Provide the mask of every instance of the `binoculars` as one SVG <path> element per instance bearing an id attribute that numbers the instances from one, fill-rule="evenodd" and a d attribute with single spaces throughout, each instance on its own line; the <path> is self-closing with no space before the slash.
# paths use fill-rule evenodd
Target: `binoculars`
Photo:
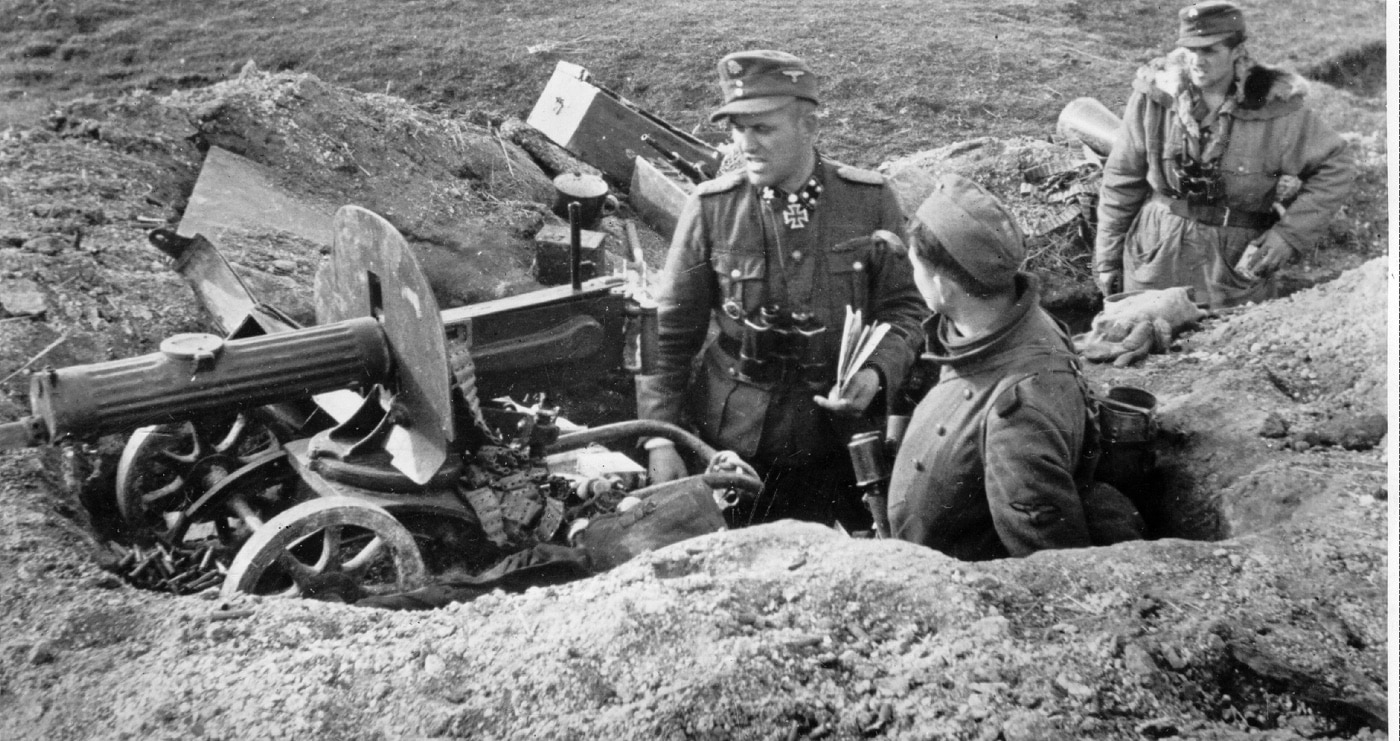
<path id="1" fill-rule="evenodd" d="M 795 378 L 817 390 L 829 384 L 833 375 L 828 358 L 824 357 L 820 336 L 827 328 L 809 312 L 784 312 L 779 306 L 771 304 L 760 307 L 743 319 L 738 368 L 739 373 L 750 380 L 766 382 Z"/>
<path id="2" fill-rule="evenodd" d="M 1220 170 L 1216 164 L 1199 162 L 1179 154 L 1173 161 L 1182 196 L 1190 205 L 1215 205 L 1225 196 Z"/>

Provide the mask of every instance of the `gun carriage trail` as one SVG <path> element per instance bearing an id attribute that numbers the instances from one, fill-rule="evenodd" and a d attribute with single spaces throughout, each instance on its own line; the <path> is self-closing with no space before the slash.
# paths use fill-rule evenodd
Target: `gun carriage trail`
<path id="1" fill-rule="evenodd" d="M 1102 548 L 1039 552 L 1027 558 L 965 564 L 908 543 L 859 539 L 793 520 L 708 534 L 637 557 L 604 574 L 421 612 L 382 611 L 321 600 L 223 594 L 213 578 L 158 592 L 107 544 L 126 541 L 115 491 L 126 434 L 0 454 L 0 737 L 19 739 L 155 738 L 1100 739 L 1388 738 L 1387 546 L 1395 537 L 1387 479 L 1389 267 L 1384 3 L 1249 2 L 1255 55 L 1308 77 L 1310 105 L 1349 143 L 1358 185 L 1311 259 L 1286 269 L 1283 298 L 1211 314 L 1179 331 L 1169 348 L 1128 365 L 1086 364 L 1092 384 L 1146 388 L 1158 399 L 1158 481 L 1142 507 L 1151 539 Z M 742 48 L 792 49 L 826 77 L 820 146 L 841 162 L 885 173 L 905 205 L 918 203 L 938 172 L 958 172 L 995 191 L 1034 236 L 1027 266 L 1045 276 L 1047 306 L 1081 330 L 1096 309 L 1087 247 L 1070 221 L 1092 171 L 1056 131 L 1057 114 L 1086 95 L 1121 113 L 1135 68 L 1168 49 L 1178 3 L 1144 0 L 843 4 L 680 3 L 211 2 L 175 11 L 162 2 L 7 3 L 0 56 L 0 424 L 30 414 L 29 372 L 156 353 L 167 338 L 217 326 L 149 234 L 208 206 L 193 194 L 208 152 L 230 152 L 317 229 L 348 203 L 378 214 L 407 244 L 445 318 L 454 310 L 535 292 L 536 235 L 556 217 L 551 166 L 522 123 L 560 60 L 585 66 L 600 84 L 708 144 L 725 138 L 705 117 L 718 100 L 710 68 L 721 53 Z M 215 204 L 243 220 L 210 238 L 252 296 L 302 327 L 318 318 L 318 271 L 333 250 L 312 227 L 292 229 L 269 204 L 228 201 Z M 631 418 L 630 376 L 559 394 L 560 415 L 593 425 Z M 621 205 L 594 225 L 613 265 L 632 258 L 626 183 L 612 183 Z M 651 266 L 661 264 L 667 236 L 641 225 L 635 244 Z M 462 338 L 448 327 L 446 355 L 460 369 Z"/>

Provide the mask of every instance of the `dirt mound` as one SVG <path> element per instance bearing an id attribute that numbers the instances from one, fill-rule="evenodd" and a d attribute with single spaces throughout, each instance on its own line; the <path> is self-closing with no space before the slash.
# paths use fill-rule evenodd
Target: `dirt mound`
<path id="1" fill-rule="evenodd" d="M 1002 738 L 1008 741 L 1081 738 L 1380 738 L 1385 723 L 1386 657 L 1384 454 L 1379 450 L 1285 449 L 1259 434 L 1270 414 L 1291 422 L 1377 404 L 1383 384 L 1384 265 L 1377 259 L 1329 284 L 1207 322 L 1175 352 L 1127 369 L 1092 367 L 1094 383 L 1136 385 L 1156 393 L 1170 436 L 1156 500 L 1145 502 L 1162 539 L 982 564 L 961 563 L 904 543 L 853 540 L 816 526 L 787 523 L 716 534 L 651 554 L 601 577 L 518 595 L 496 594 L 432 613 L 397 614 L 308 601 L 244 599 L 223 610 L 214 593 L 175 598 L 135 590 L 97 567 L 80 495 L 102 496 L 103 475 L 69 465 L 79 448 L 0 455 L 0 620 L 12 628 L 0 642 L 0 738 L 365 738 Z M 80 103 L 45 129 L 10 131 L 0 139 L 8 198 L 0 206 L 0 279 L 37 285 L 44 313 L 0 321 L 0 373 L 9 374 L 61 337 L 41 363 L 65 364 L 133 354 L 173 331 L 203 328 L 189 294 L 144 240 L 145 217 L 178 213 L 199 164 L 195 139 L 237 150 L 285 173 L 288 186 L 387 212 L 417 243 L 442 246 L 444 267 L 471 261 L 476 229 L 517 241 L 545 212 L 521 154 L 483 128 L 430 114 L 384 96 L 354 94 L 302 76 L 250 73 L 207 90 Z M 251 235 L 228 248 L 240 271 L 292 300 L 308 284 L 315 246 Z M 1050 156 L 1052 144 L 979 139 L 950 149 L 920 167 L 967 167 L 1010 201 L 1017 197 L 1022 154 Z M 18 415 L 24 390 L 21 375 L 5 384 L 2 418 Z M 499 275 L 526 275 L 518 254 L 503 249 Z M 475 284 L 466 295 L 510 287 Z"/>

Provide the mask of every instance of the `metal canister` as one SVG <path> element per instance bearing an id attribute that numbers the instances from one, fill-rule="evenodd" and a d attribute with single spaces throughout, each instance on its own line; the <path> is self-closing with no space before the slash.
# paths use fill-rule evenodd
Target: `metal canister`
<path id="1" fill-rule="evenodd" d="M 890 474 L 886 459 L 883 442 L 879 430 L 855 434 L 848 444 L 848 450 L 854 469 L 856 486 L 861 487 L 873 485 L 885 480 Z"/>
<path id="2" fill-rule="evenodd" d="M 901 414 L 891 414 L 886 417 L 885 447 L 887 455 L 892 457 L 897 453 L 910 421 L 910 416 Z"/>

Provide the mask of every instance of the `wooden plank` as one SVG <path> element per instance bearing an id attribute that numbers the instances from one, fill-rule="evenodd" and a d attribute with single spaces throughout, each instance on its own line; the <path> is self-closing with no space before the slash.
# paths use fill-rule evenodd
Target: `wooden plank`
<path id="1" fill-rule="evenodd" d="M 678 179 L 647 157 L 637 156 L 635 163 L 629 198 L 632 206 L 642 220 L 666 240 L 670 240 L 686 201 L 694 188 L 694 184 Z"/>

